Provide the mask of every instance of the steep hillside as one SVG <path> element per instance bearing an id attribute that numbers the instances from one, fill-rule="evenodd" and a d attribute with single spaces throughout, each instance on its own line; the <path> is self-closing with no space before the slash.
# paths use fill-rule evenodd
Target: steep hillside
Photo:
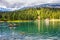
<path id="1" fill-rule="evenodd" d="M 49 18 L 52 19 L 52 18 L 59 19 L 60 17 L 60 8 L 26 8 L 28 9 L 14 11 L 6 12 L 0 12 L 0 20 L 6 20 L 4 19 L 9 20 L 36 20 L 38 15 L 39 15 L 41 19 Z"/>

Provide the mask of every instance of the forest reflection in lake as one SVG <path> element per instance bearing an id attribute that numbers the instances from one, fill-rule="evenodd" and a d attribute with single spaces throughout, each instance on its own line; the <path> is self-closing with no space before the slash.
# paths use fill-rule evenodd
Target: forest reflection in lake
<path id="1" fill-rule="evenodd" d="M 60 37 L 60 22 L 58 21 L 54 21 L 54 23 L 53 25 L 53 21 L 51 21 L 45 22 L 48 20 L 43 21 L 45 20 L 41 20 L 36 22 L 35 21 L 25 22 L 18 22 L 20 23 L 16 22 L 4 23 L 5 22 L 0 23 L 0 33 L 1 37 L 3 35 L 12 35 L 10 34 L 15 35 L 17 33 L 19 35 L 29 35 L 34 36 L 38 35 L 46 37 L 48 36 L 49 37 L 55 37 L 53 36 L 58 37 Z M 10 23 L 15 24 L 17 24 L 16 28 L 12 27 L 13 28 L 8 27 L 8 26 Z"/>

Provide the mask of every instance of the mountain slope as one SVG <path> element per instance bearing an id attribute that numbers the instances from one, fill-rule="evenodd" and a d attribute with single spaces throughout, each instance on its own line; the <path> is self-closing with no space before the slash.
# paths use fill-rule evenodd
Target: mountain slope
<path id="1" fill-rule="evenodd" d="M 60 3 L 49 3 L 45 4 L 41 4 L 39 5 L 27 6 L 25 7 L 23 6 L 19 8 L 20 7 L 14 8 L 4 8 L 0 7 L 0 11 L 13 11 L 23 9 L 30 8 L 34 8 L 41 7 L 39 8 L 44 7 L 55 8 L 60 8 Z"/>

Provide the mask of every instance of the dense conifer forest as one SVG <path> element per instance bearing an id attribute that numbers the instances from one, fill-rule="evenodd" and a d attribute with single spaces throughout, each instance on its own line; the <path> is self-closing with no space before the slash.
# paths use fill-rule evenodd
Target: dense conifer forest
<path id="1" fill-rule="evenodd" d="M 54 19 L 52 18 L 56 19 L 60 19 L 60 8 L 26 8 L 28 9 L 20 10 L 13 11 L 5 12 L 0 12 L 0 20 L 6 20 L 4 19 L 9 20 L 36 20 L 38 15 L 39 16 L 40 16 L 41 19 L 46 19 L 47 18 Z"/>

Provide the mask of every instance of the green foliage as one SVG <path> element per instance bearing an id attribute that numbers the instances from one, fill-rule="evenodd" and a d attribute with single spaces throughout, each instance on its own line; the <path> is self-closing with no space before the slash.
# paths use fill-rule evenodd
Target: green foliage
<path id="1" fill-rule="evenodd" d="M 0 12 L 0 20 L 5 20 L 3 19 L 10 20 L 36 20 L 38 15 L 39 15 L 41 19 L 50 18 L 50 19 L 54 18 L 55 19 L 59 19 L 60 17 L 60 9 L 56 8 L 30 8 L 22 10 L 21 10 L 9 12 Z"/>
<path id="2" fill-rule="evenodd" d="M 0 18 L 2 20 L 3 19 L 4 21 L 4 19 L 11 20 L 35 20 L 37 17 L 37 12 L 35 8 L 30 8 L 26 10 L 21 10 L 10 12 L 4 12 L 0 13 L 0 17 L 2 15 L 2 19 Z"/>

